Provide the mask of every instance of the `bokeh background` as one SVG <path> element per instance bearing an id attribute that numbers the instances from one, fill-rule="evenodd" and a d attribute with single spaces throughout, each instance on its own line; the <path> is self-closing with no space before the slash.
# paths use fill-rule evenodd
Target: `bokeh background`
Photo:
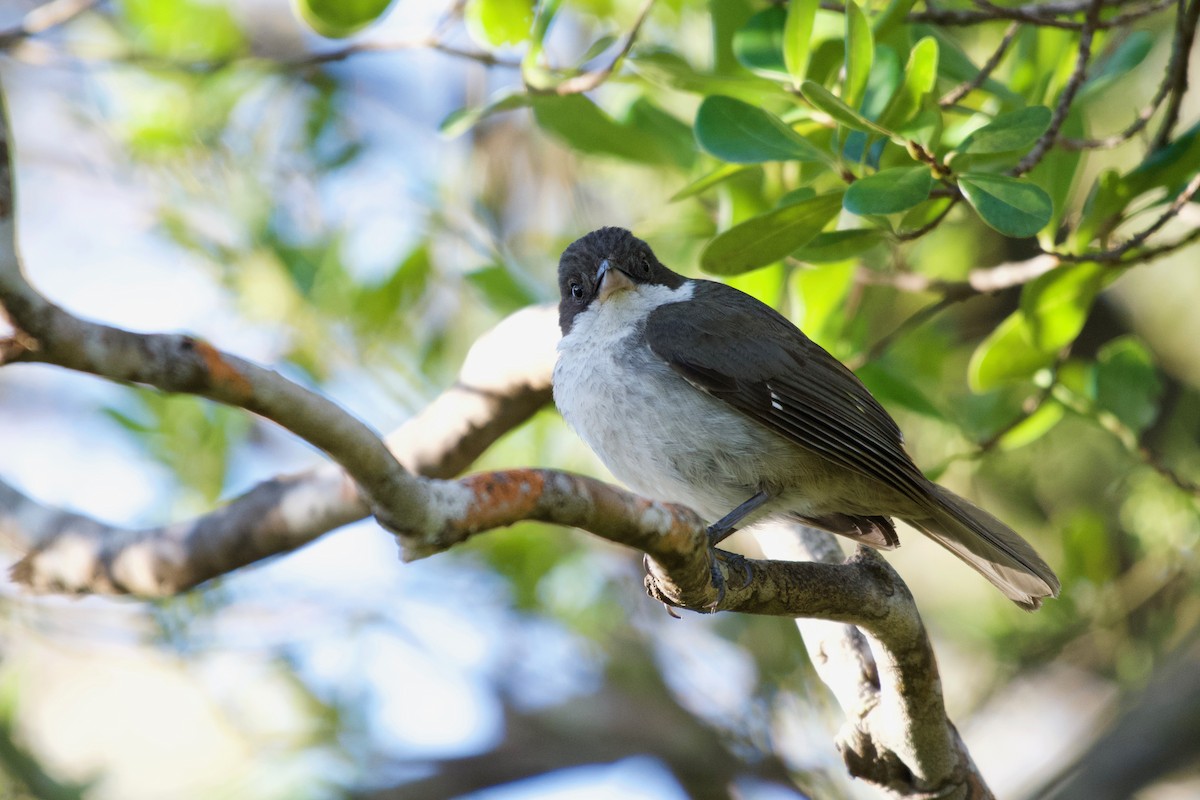
<path id="1" fill-rule="evenodd" d="M 440 125 L 519 81 L 520 49 L 495 42 L 472 2 L 444 28 L 447 43 L 497 55 L 492 65 L 419 46 L 452 7 L 406 0 L 354 42 L 381 45 L 322 59 L 347 44 L 317 37 L 283 1 L 125 0 L 101 4 L 53 31 L 6 44 L 0 71 L 16 139 L 20 242 L 31 281 L 72 313 L 139 331 L 187 331 L 317 388 L 383 432 L 398 426 L 451 382 L 473 338 L 522 305 L 556 301 L 556 257 L 570 240 L 604 223 L 629 227 L 652 243 L 664 262 L 695 276 L 698 250 L 716 230 L 765 208 L 780 176 L 760 167 L 690 199 L 671 197 L 714 165 L 690 139 L 696 97 L 643 80 L 610 80 L 593 95 L 602 106 L 652 115 L 670 149 L 625 159 L 515 109 L 451 137 Z M 689 614 L 677 621 L 642 594 L 640 558 L 580 533 L 528 523 L 477 538 L 450 553 L 403 566 L 389 535 L 369 521 L 330 534 L 309 547 L 165 601 L 36 597 L 0 584 L 0 773 L 0 797 L 179 798 L 479 797 L 704 797 L 704 776 L 737 762 L 744 797 L 797 797 L 778 777 L 787 773 L 813 798 L 873 796 L 850 782 L 831 741 L 841 718 L 787 620 Z M 1146 462 L 1143 441 L 1179 476 L 1200 477 L 1200 277 L 1194 247 L 1127 272 L 1103 292 L 1072 352 L 1091 359 L 1119 338 L 1140 366 L 1129 373 L 1151 405 L 1144 437 L 1132 445 L 1101 416 L 1068 407 L 996 440 L 1039 390 L 1034 382 L 973 394 L 964 379 L 972 348 L 1016 306 L 1017 289 L 966 301 L 907 331 L 869 368 L 919 464 L 1023 530 L 1063 578 L 1063 598 L 1025 615 L 936 546 L 911 533 L 890 560 L 912 588 L 935 642 L 951 717 L 999 796 L 1017 797 L 1059 774 L 1195 636 L 1200 617 L 1197 497 Z M 36 499 L 131 527 L 193 516 L 275 474 L 316 464 L 321 456 L 260 419 L 189 397 L 169 397 L 39 365 L 0 370 L 0 477 Z M 905 269 L 946 280 L 1031 253 L 962 212 L 921 240 L 807 268 L 780 263 L 733 281 L 783 308 L 833 353 L 853 363 L 930 299 L 858 280 L 859 269 Z M 606 474 L 550 408 L 494 446 L 476 468 L 537 465 Z M 1117 130 L 1156 88 L 1170 49 L 1170 17 L 1140 23 L 1145 61 L 1109 82 L 1087 109 L 1089 125 Z M 712 66 L 711 8 L 743 20 L 767 4 L 664 1 L 656 5 L 638 40 Z M 545 45 L 560 63 L 578 61 L 596 42 L 627 30 L 639 9 L 627 0 L 568 0 Z M 484 790 L 529 753 L 561 768 L 543 777 Z M 1194 769 L 1167 776 L 1140 796 L 1162 800 L 1200 794 Z M 1004 26 L 957 31 L 964 50 L 982 60 Z M 1085 173 L 1136 162 L 1129 147 L 1087 161 Z M 0 30 L 19 23 L 35 2 L 1 1 Z"/>

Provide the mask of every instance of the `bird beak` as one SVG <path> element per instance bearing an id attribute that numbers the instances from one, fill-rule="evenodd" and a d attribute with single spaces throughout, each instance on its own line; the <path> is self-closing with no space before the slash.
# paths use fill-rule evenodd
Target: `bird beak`
<path id="1" fill-rule="evenodd" d="M 603 259 L 600 264 L 596 274 L 596 281 L 599 287 L 598 294 L 598 300 L 603 301 L 618 292 L 634 288 L 634 284 L 627 274 L 618 267 L 612 264 L 608 259 Z"/>

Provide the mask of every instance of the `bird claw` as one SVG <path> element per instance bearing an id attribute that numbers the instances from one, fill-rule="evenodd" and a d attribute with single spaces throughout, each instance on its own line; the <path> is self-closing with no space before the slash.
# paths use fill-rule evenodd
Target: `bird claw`
<path id="1" fill-rule="evenodd" d="M 727 591 L 727 582 L 717 562 L 723 562 L 731 568 L 741 574 L 742 580 L 737 588 L 744 589 L 753 581 L 753 570 L 745 556 L 716 548 L 710 548 L 711 556 L 710 563 L 712 583 L 717 592 L 717 598 L 705 607 L 710 613 L 717 610 L 725 598 Z"/>

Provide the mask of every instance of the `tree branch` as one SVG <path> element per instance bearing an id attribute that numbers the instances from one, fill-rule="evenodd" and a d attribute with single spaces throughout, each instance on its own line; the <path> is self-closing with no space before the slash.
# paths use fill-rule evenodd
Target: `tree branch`
<path id="1" fill-rule="evenodd" d="M 152 597 L 172 595 L 249 564 L 299 548 L 325 533 L 370 515 L 368 504 L 345 469 L 328 464 L 302 473 L 268 480 L 216 510 L 187 522 L 135 531 L 107 525 L 87 517 L 45 507 L 0 481 L 0 540 L 26 554 L 12 569 L 16 580 L 37 590 L 73 593 L 124 593 Z M 503 434 L 520 425 L 550 400 L 549 379 L 558 327 L 553 309 L 540 307 L 519 311 L 480 338 L 470 350 L 455 384 L 387 438 L 388 444 L 404 468 L 421 475 L 444 478 L 458 474 Z"/>

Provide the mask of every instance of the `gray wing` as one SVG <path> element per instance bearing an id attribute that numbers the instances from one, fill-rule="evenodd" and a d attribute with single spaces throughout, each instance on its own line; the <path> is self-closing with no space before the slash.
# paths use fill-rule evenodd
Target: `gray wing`
<path id="1" fill-rule="evenodd" d="M 648 316 L 645 334 L 651 351 L 693 385 L 719 399 L 791 441 L 842 466 L 888 484 L 919 500 L 928 500 L 927 482 L 903 449 L 901 430 L 853 373 L 774 310 L 751 297 L 717 282 L 697 281 L 692 302 L 661 305 Z"/>

